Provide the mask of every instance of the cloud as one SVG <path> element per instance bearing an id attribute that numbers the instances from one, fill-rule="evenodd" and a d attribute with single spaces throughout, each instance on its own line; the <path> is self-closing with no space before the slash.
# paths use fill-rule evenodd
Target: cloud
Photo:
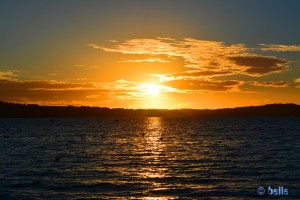
<path id="1" fill-rule="evenodd" d="M 191 71 L 179 72 L 175 73 L 171 73 L 170 76 L 179 77 L 206 77 L 221 76 L 228 75 L 232 74 L 232 72 L 226 71 L 207 70 L 193 70 Z"/>
<path id="2" fill-rule="evenodd" d="M 84 83 L 75 83 L 59 81 L 51 80 L 4 80 L 3 78 L 0 82 L 0 100 L 4 101 L 21 102 L 30 103 L 53 102 L 50 104 L 54 104 L 58 105 L 63 102 L 64 105 L 74 102 L 87 102 L 91 103 L 90 100 L 91 96 L 98 96 L 97 102 L 108 101 L 113 102 L 117 100 L 122 99 L 122 97 L 130 99 L 132 95 L 130 94 L 131 88 L 123 82 L 97 83 L 92 82 Z M 117 85 L 123 85 L 123 87 L 117 87 Z"/>
<path id="3" fill-rule="evenodd" d="M 26 80 L 22 81 L 18 80 L 0 80 L 0 85 L 2 90 L 53 90 L 78 90 L 95 89 L 95 87 L 90 83 L 70 83 L 61 81 L 49 80 Z"/>
<path id="4" fill-rule="evenodd" d="M 226 81 L 206 80 L 174 80 L 170 81 L 167 81 L 160 84 L 185 91 L 239 91 L 238 86 L 242 85 L 244 83 L 243 81 L 231 80 Z"/>
<path id="5" fill-rule="evenodd" d="M 268 74 L 276 73 L 280 73 L 288 69 L 288 67 L 284 65 L 288 62 L 283 60 L 275 57 L 257 56 L 237 56 L 235 57 L 229 57 L 229 60 L 233 61 L 236 65 L 244 67 L 244 71 L 240 73 L 244 73 L 251 76 L 260 76 Z"/>
<path id="6" fill-rule="evenodd" d="M 163 82 L 175 80 L 188 80 L 186 79 L 192 80 L 196 80 L 200 78 L 206 77 L 208 79 L 219 76 L 224 76 L 234 74 L 231 72 L 227 71 L 223 71 L 205 70 L 191 70 L 189 71 L 182 72 L 178 72 L 167 74 L 151 74 L 151 76 L 156 77 L 158 78 L 160 82 Z"/>
<path id="7" fill-rule="evenodd" d="M 0 95 L 0 99 L 4 101 L 23 102 L 30 103 L 51 102 L 55 103 L 60 102 L 67 102 L 83 100 L 86 95 L 90 93 L 96 91 L 91 91 L 92 89 L 90 85 L 52 81 L 30 81 L 8 80 L 0 80 L 0 86 L 1 90 Z"/>
<path id="8" fill-rule="evenodd" d="M 275 51 L 279 52 L 294 51 L 292 52 L 300 51 L 300 45 L 287 45 L 271 44 L 260 44 L 260 46 L 264 46 L 259 50 L 268 51 Z"/>
<path id="9" fill-rule="evenodd" d="M 122 89 L 126 90 L 130 90 L 135 88 L 133 87 L 137 85 L 136 84 L 135 82 L 128 81 L 124 79 L 120 79 L 112 82 L 103 82 L 93 83 L 98 87 L 99 87 L 107 89 L 111 89 L 124 90 Z"/>
<path id="10" fill-rule="evenodd" d="M 119 41 L 110 39 L 105 41 L 112 43 L 117 43 Z"/>
<path id="11" fill-rule="evenodd" d="M 248 82 L 252 85 L 262 87 L 269 87 L 282 88 L 289 87 L 290 85 L 290 84 L 284 81 L 280 81 L 276 82 L 277 81 L 271 81 L 263 82 L 251 81 L 253 82 Z"/>
<path id="12" fill-rule="evenodd" d="M 11 80 L 15 79 L 18 75 L 16 74 L 20 71 L 15 70 L 11 70 L 9 71 L 0 71 L 0 80 Z"/>
<path id="13" fill-rule="evenodd" d="M 91 43 L 92 44 L 88 44 L 86 45 L 95 49 L 100 49 L 102 48 L 98 45 Z"/>
<path id="14" fill-rule="evenodd" d="M 226 75 L 239 74 L 245 74 L 249 76 L 262 76 L 274 73 L 281 73 L 289 68 L 286 64 L 289 62 L 276 57 L 265 56 L 256 54 L 253 53 L 254 49 L 246 47 L 244 44 L 238 44 L 226 45 L 225 43 L 217 41 L 199 40 L 191 38 L 185 38 L 182 40 L 177 40 L 170 38 L 157 38 L 153 39 L 133 39 L 122 42 L 116 42 L 107 47 L 108 46 L 102 46 L 95 44 L 88 44 L 93 48 L 113 53 L 120 53 L 130 55 L 144 55 L 153 57 L 158 56 L 166 56 L 165 61 L 181 57 L 184 61 L 184 66 L 187 72 L 183 72 L 182 76 L 189 76 L 193 77 Z M 173 74 L 164 74 L 167 76 L 181 76 L 175 73 Z M 142 60 L 130 60 L 126 62 L 142 62 Z M 198 70 L 194 72 L 190 71 Z"/>
<path id="15" fill-rule="evenodd" d="M 294 78 L 294 83 L 298 84 L 296 86 L 296 88 L 300 88 L 300 78 L 296 78 L 295 80 Z"/>
<path id="16" fill-rule="evenodd" d="M 100 67 L 101 66 L 87 65 L 83 65 L 79 64 L 74 66 L 77 67 L 89 70 L 94 69 L 99 69 Z"/>
<path id="17" fill-rule="evenodd" d="M 62 74 L 60 73 L 50 73 L 47 75 L 52 76 L 58 76 Z"/>
<path id="18" fill-rule="evenodd" d="M 154 59 L 143 59 L 131 60 L 117 61 L 120 62 L 138 62 L 136 63 L 145 62 L 150 62 L 151 63 L 156 62 L 165 63 L 170 61 L 160 59 L 158 58 Z"/>

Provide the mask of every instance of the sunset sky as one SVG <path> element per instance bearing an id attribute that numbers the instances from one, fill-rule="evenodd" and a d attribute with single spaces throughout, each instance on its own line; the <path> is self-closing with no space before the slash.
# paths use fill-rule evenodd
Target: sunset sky
<path id="1" fill-rule="evenodd" d="M 294 0 L 155 0 L 148 1 L 136 0 L 79 0 L 46 1 L 32 0 L 1 0 L 0 5 L 0 100 L 9 102 L 32 103 L 43 105 L 84 105 L 91 106 L 133 108 L 165 108 L 169 109 L 186 108 L 220 108 L 280 103 L 300 103 L 300 1 Z"/>

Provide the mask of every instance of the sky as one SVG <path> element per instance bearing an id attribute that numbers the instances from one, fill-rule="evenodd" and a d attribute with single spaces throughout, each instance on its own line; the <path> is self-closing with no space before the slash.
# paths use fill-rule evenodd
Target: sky
<path id="1" fill-rule="evenodd" d="M 275 103 L 300 103 L 300 1 L 296 0 L 180 0 L 154 0 L 150 1 L 136 0 L 80 0 L 44 1 L 0 0 L 0 100 L 25 104 L 93 106 L 116 108 L 154 108 L 177 109 L 182 108 L 209 109 L 259 105 Z"/>

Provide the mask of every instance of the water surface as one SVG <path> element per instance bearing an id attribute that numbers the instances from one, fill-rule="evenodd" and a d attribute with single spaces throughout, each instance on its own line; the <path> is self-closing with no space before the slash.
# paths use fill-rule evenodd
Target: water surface
<path id="1" fill-rule="evenodd" d="M 124 119 L 117 121 L 113 119 L 0 119 L 0 132 L 1 136 L 0 155 L 0 199 L 204 199 L 256 199 L 260 197 L 256 191 L 259 186 L 283 186 L 289 190 L 289 195 L 280 197 L 295 199 L 300 195 L 300 170 L 300 118 L 268 118 L 196 119 L 166 119 L 162 118 Z"/>

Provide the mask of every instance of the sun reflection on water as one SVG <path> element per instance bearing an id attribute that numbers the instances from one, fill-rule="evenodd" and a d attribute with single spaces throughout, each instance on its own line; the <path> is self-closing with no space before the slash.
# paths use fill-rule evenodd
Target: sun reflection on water
<path id="1" fill-rule="evenodd" d="M 138 174 L 137 173 L 138 178 L 143 180 L 147 183 L 151 185 L 150 191 L 159 191 L 163 190 L 168 189 L 168 185 L 159 181 L 168 176 L 167 175 L 169 170 L 165 165 L 164 162 L 166 158 L 166 145 L 164 141 L 164 127 L 162 118 L 152 117 L 154 118 L 147 118 L 144 124 L 144 129 L 142 135 L 139 136 L 139 141 L 135 142 L 136 147 L 135 150 L 140 157 L 142 164 Z M 161 200 L 166 199 L 170 199 L 170 197 L 153 197 L 149 196 L 142 199 L 150 199 L 148 200 L 156 199 Z"/>
<path id="2" fill-rule="evenodd" d="M 161 178 L 165 177 L 165 172 L 167 169 L 163 166 L 159 165 L 162 160 L 165 154 L 165 150 L 166 146 L 163 142 L 163 127 L 161 118 L 148 118 L 146 123 L 145 124 L 144 135 L 143 140 L 144 138 L 144 144 L 142 148 L 140 150 L 143 154 L 142 158 L 144 162 L 149 164 L 144 167 L 143 168 L 142 172 L 140 175 L 141 177 L 150 178 Z"/>
<path id="3" fill-rule="evenodd" d="M 168 200 L 171 198 L 167 197 L 144 197 L 141 199 L 146 200 Z"/>

